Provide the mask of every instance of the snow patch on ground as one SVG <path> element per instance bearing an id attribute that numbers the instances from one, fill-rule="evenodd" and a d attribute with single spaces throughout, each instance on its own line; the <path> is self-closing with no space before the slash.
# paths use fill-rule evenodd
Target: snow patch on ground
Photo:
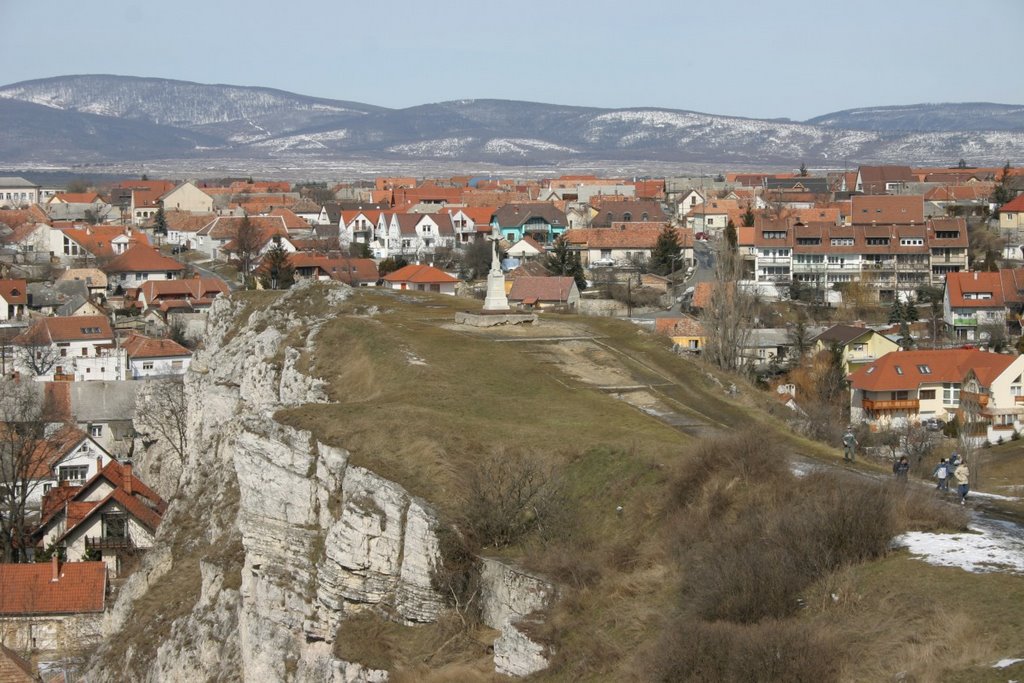
<path id="1" fill-rule="evenodd" d="M 911 554 L 935 566 L 958 567 L 968 572 L 979 573 L 1002 571 L 1024 574 L 1024 536 L 1019 526 L 994 520 L 977 521 L 969 527 L 970 533 L 943 534 L 920 532 L 909 532 L 893 539 L 893 547 L 906 547 Z"/>
<path id="2" fill-rule="evenodd" d="M 1024 658 L 1006 658 L 1008 659 L 1003 659 L 994 664 L 991 668 L 1006 668 L 1020 662 L 1024 662 Z"/>

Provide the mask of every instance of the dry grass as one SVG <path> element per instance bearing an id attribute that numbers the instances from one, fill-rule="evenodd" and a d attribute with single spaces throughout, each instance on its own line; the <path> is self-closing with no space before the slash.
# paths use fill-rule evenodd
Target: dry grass
<path id="1" fill-rule="evenodd" d="M 480 333 L 462 333 L 450 327 L 451 313 L 467 304 L 451 298 L 359 291 L 320 332 L 311 371 L 327 380 L 335 405 L 306 406 L 279 412 L 280 421 L 312 431 L 319 440 L 351 450 L 353 464 L 366 466 L 434 503 L 449 522 L 463 513 L 464 474 L 484 455 L 499 450 L 539 454 L 558 477 L 566 502 L 542 529 L 534 529 L 502 553 L 560 582 L 561 600 L 531 632 L 557 648 L 552 668 L 537 679 L 574 680 L 702 679 L 671 667 L 709 666 L 707 679 L 769 680 L 755 672 L 767 671 L 777 680 L 889 680 L 904 667 L 890 642 L 907 643 L 917 627 L 923 635 L 902 650 L 922 659 L 911 670 L 922 677 L 928 656 L 943 648 L 944 637 L 930 629 L 978 627 L 981 610 L 966 610 L 965 621 L 942 621 L 927 606 L 930 586 L 910 580 L 935 571 L 924 564 L 888 554 L 888 539 L 906 528 L 955 529 L 963 525 L 962 513 L 913 490 L 865 483 L 862 478 L 792 477 L 786 457 L 793 451 L 838 461 L 839 451 L 787 434 L 783 423 L 763 409 L 770 401 L 740 381 L 741 398 L 731 401 L 702 368 L 671 354 L 662 341 L 615 321 L 559 318 L 559 325 L 596 332 L 619 371 L 653 385 L 682 409 L 710 416 L 728 436 L 736 424 L 753 427 L 714 444 L 699 442 L 562 373 L 539 342 L 499 343 Z M 342 634 L 342 648 L 395 670 L 397 680 L 489 680 L 487 660 L 472 632 L 434 657 L 443 629 L 407 629 L 390 624 L 367 624 L 364 634 Z M 971 670 L 985 657 L 965 641 L 944 672 Z M 995 614 L 995 624 L 1020 637 L 1021 620 L 1004 609 Z M 989 578 L 957 574 L 979 592 Z M 1021 591 L 1024 578 L 1001 577 L 1012 593 Z M 676 643 L 671 633 L 699 633 L 692 642 Z M 355 314 L 372 306 L 381 310 L 374 318 Z M 862 663 L 880 649 L 886 653 L 868 666 Z"/>

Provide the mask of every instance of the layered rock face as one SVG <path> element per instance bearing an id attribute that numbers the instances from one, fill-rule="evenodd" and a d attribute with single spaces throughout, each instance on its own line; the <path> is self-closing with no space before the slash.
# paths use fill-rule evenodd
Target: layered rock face
<path id="1" fill-rule="evenodd" d="M 240 322 L 244 304 L 220 298 L 210 312 L 205 349 L 196 355 L 185 384 L 189 426 L 189 447 L 178 490 L 158 535 L 158 548 L 145 557 L 142 568 L 128 580 L 105 624 L 107 638 L 92 665 L 88 680 L 133 680 L 386 681 L 388 672 L 368 669 L 335 657 L 333 644 L 346 616 L 369 608 L 392 620 L 410 625 L 435 621 L 446 604 L 431 584 L 431 574 L 438 562 L 438 519 L 427 502 L 410 496 L 402 487 L 350 462 L 346 451 L 316 442 L 310 434 L 275 423 L 273 413 L 283 407 L 328 401 L 323 382 L 299 372 L 301 356 L 312 349 L 322 320 L 297 318 L 289 301 L 304 294 L 302 286 Z M 501 667 L 510 673 L 529 673 L 544 656 L 528 647 L 530 662 Z M 324 288 L 328 310 L 348 296 L 350 289 L 340 285 Z M 305 332 L 305 348 L 282 348 L 287 334 L 294 341 L 296 329 Z M 494 625 L 505 637 L 500 609 Z M 498 597 L 498 603 L 520 602 Z"/>

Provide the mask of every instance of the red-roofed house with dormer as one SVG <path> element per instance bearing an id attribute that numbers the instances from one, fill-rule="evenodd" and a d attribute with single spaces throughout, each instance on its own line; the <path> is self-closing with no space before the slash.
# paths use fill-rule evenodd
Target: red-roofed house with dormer
<path id="1" fill-rule="evenodd" d="M 106 316 L 55 316 L 36 319 L 27 330 L 13 339 L 12 343 L 15 347 L 15 365 L 20 372 L 39 381 L 124 380 L 123 352 L 116 347 L 114 333 Z"/>
<path id="2" fill-rule="evenodd" d="M 111 573 L 116 576 L 121 570 L 126 557 L 151 547 L 167 504 L 159 495 L 133 474 L 132 464 L 110 461 L 95 475 L 70 496 L 59 487 L 50 491 L 44 501 L 41 522 L 34 534 L 38 551 L 57 548 L 66 559 L 73 562 L 88 559 L 102 559 Z"/>
<path id="3" fill-rule="evenodd" d="M 851 374 L 851 420 L 866 422 L 875 429 L 911 421 L 917 422 L 934 416 L 947 421 L 959 416 L 963 424 L 965 405 L 977 406 L 968 421 L 975 423 L 974 433 L 995 443 L 1001 435 L 1005 440 L 1024 427 L 1024 356 L 1014 356 L 971 349 L 893 351 Z"/>

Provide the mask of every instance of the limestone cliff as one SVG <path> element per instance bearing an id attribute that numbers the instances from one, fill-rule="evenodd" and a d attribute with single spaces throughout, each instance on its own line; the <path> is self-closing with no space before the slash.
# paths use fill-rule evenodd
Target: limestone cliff
<path id="1" fill-rule="evenodd" d="M 276 423 L 272 417 L 279 408 L 329 400 L 323 381 L 302 374 L 303 356 L 313 350 L 318 329 L 351 291 L 345 286 L 296 287 L 263 309 L 234 299 L 218 299 L 210 313 L 204 351 L 197 353 L 185 382 L 189 444 L 174 499 L 158 535 L 158 546 L 124 585 L 105 624 L 106 641 L 92 661 L 88 680 L 130 680 L 385 681 L 389 674 L 335 658 L 333 643 L 347 616 L 368 609 L 404 625 L 433 622 L 445 608 L 444 598 L 431 587 L 431 574 L 438 561 L 438 520 L 428 502 L 409 495 L 402 487 L 350 462 L 347 451 L 316 442 L 311 435 Z M 523 613 L 506 605 L 524 603 L 484 587 L 493 605 L 491 620 L 513 650 L 512 663 L 498 662 L 502 672 L 524 674 L 544 667 L 544 652 L 515 640 L 517 631 L 503 627 Z M 540 607 L 552 591 L 531 585 L 530 610 Z M 506 575 L 491 570 L 492 582 L 509 584 Z"/>

